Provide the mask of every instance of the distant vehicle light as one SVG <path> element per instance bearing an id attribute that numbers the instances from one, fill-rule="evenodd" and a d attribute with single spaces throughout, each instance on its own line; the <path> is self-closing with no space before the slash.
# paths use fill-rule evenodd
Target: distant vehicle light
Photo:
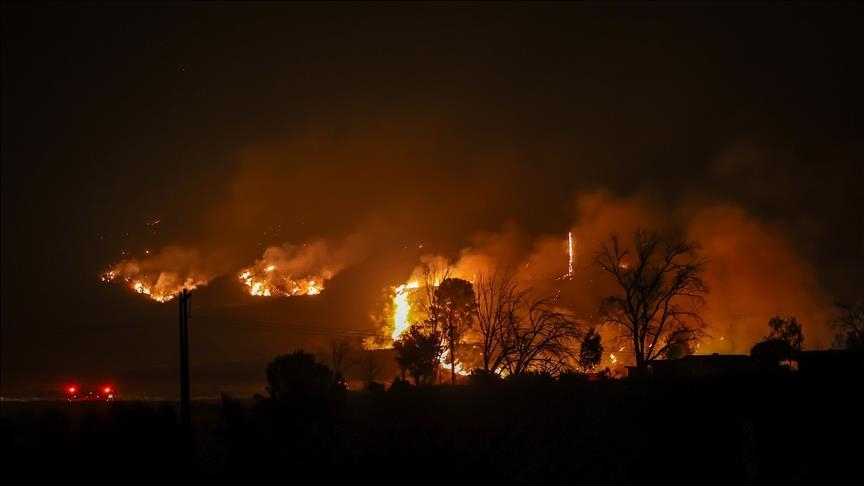
<path id="1" fill-rule="evenodd" d="M 66 394 L 67 392 L 66 400 L 70 402 L 106 401 L 114 401 L 116 394 L 114 387 L 111 385 L 103 385 L 92 389 L 86 386 L 82 388 L 77 385 L 68 385 L 65 389 Z"/>

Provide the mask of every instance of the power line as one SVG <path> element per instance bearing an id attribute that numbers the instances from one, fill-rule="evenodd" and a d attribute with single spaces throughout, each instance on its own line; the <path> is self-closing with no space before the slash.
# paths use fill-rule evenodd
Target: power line
<path id="1" fill-rule="evenodd" d="M 194 331 L 207 328 L 196 324 L 207 324 L 242 327 L 253 329 L 268 330 L 283 332 L 305 332 L 311 334 L 334 335 L 364 337 L 378 335 L 377 331 L 366 331 L 352 328 L 291 323 L 231 318 L 212 316 L 196 316 L 192 321 Z M 117 325 L 106 324 L 93 326 L 71 327 L 64 329 L 50 329 L 30 327 L 14 330 L 3 329 L 3 336 L 51 335 L 99 333 L 149 330 L 150 329 L 168 330 L 159 320 L 152 323 L 141 323 Z"/>
<path id="2" fill-rule="evenodd" d="M 244 329 L 251 329 L 265 331 L 329 336 L 334 337 L 361 338 L 378 335 L 380 333 L 373 331 L 365 331 L 346 328 L 278 323 L 235 319 L 215 318 L 203 319 L 197 322 L 208 325 L 226 326 Z"/>
<path id="3" fill-rule="evenodd" d="M 207 320 L 225 322 L 234 322 L 242 324 L 270 326 L 281 328 L 306 328 L 316 330 L 369 334 L 377 334 L 373 331 L 365 331 L 353 328 L 317 325 L 313 324 L 303 324 L 245 319 L 225 317 L 211 316 L 202 316 L 201 318 Z"/>

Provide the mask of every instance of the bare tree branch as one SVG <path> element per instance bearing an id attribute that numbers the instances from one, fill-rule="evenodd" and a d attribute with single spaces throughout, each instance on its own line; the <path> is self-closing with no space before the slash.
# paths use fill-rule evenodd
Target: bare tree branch
<path id="1" fill-rule="evenodd" d="M 603 243 L 596 259 L 597 264 L 607 273 L 612 276 L 619 291 L 602 299 L 601 312 L 604 324 L 615 326 L 624 330 L 632 344 L 637 367 L 644 368 L 652 361 L 664 355 L 670 346 L 680 343 L 684 340 L 696 340 L 706 335 L 706 324 L 697 311 L 704 303 L 703 295 L 709 290 L 700 276 L 706 262 L 696 256 L 700 248 L 697 244 L 686 242 L 672 237 L 660 238 L 655 232 L 647 232 L 640 229 L 634 235 L 632 249 L 623 248 L 617 236 L 611 236 L 611 245 Z"/>
<path id="2" fill-rule="evenodd" d="M 864 299 L 860 299 L 852 304 L 839 303 L 837 306 L 839 313 L 832 322 L 842 329 L 846 334 L 845 339 L 847 348 L 857 348 L 864 347 Z"/>

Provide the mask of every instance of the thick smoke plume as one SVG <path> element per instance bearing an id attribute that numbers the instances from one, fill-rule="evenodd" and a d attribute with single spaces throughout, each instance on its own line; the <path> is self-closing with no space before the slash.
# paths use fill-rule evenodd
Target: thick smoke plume
<path id="1" fill-rule="evenodd" d="M 821 348 L 830 344 L 829 320 L 831 315 L 831 302 L 816 285 L 812 268 L 796 254 L 782 232 L 758 220 L 741 208 L 719 203 L 686 203 L 677 208 L 666 208 L 646 195 L 621 198 L 603 189 L 583 193 L 576 200 L 576 220 L 571 229 L 574 238 L 573 275 L 566 275 L 568 267 L 567 233 L 529 238 L 511 223 L 496 233 L 482 233 L 475 236 L 471 245 L 462 249 L 454 259 L 439 255 L 426 255 L 410 275 L 409 281 L 422 281 L 425 269 L 450 267 L 450 275 L 472 281 L 480 275 L 495 271 L 512 274 L 523 288 L 529 287 L 542 294 L 558 296 L 559 304 L 574 311 L 589 325 L 596 320 L 597 305 L 601 297 L 617 290 L 613 282 L 599 270 L 594 261 L 602 242 L 607 242 L 616 233 L 626 245 L 638 228 L 666 233 L 675 232 L 701 245 L 701 252 L 708 262 L 703 277 L 710 289 L 702 313 L 708 324 L 711 337 L 700 345 L 697 352 L 745 353 L 768 332 L 768 319 L 776 315 L 797 317 L 804 325 L 806 348 Z M 606 331 L 607 340 L 615 334 Z"/>
<path id="2" fill-rule="evenodd" d="M 183 286 L 200 286 L 219 276 L 227 276 L 235 286 L 255 295 L 317 294 L 347 268 L 357 267 L 351 278 L 356 290 L 339 295 L 364 302 L 352 302 L 352 310 L 362 306 L 375 312 L 382 287 L 395 287 L 418 277 L 415 268 L 424 254 L 452 264 L 452 275 L 471 281 L 492 271 L 512 274 L 521 285 L 552 296 L 587 322 L 597 321 L 597 301 L 615 288 L 593 263 L 600 244 L 615 233 L 627 242 L 637 228 L 680 234 L 701 244 L 708 264 L 704 277 L 710 289 L 703 312 L 714 338 L 699 350 L 744 353 L 767 332 L 767 322 L 773 315 L 795 316 L 805 325 L 805 348 L 827 347 L 829 300 L 788 229 L 763 215 L 758 216 L 745 204 L 726 201 L 719 186 L 668 192 L 662 180 L 640 190 L 625 182 L 644 176 L 638 166 L 630 177 L 622 177 L 615 167 L 573 161 L 567 153 L 548 145 L 512 146 L 479 131 L 469 137 L 439 120 L 393 117 L 336 124 L 313 124 L 270 143 L 251 145 L 239 154 L 231 181 L 202 208 L 195 250 L 167 247 L 155 257 L 128 261 L 112 269 L 115 277 L 130 283 L 141 281 L 156 295 L 169 296 Z M 321 322 L 354 320 L 350 315 L 321 315 Z M 573 234 L 572 274 L 568 274 L 568 231 Z M 625 181 L 611 189 L 584 189 L 602 187 L 610 181 Z M 567 180 L 553 176 L 566 166 Z"/>
<path id="3" fill-rule="evenodd" d="M 217 273 L 220 266 L 219 257 L 204 256 L 199 250 L 174 246 L 167 246 L 151 257 L 139 259 L 134 258 L 114 264 L 102 276 L 103 281 L 112 281 L 123 282 L 138 293 L 146 295 L 160 302 L 170 301 L 184 288 L 193 290 L 208 283 Z"/>
<path id="4" fill-rule="evenodd" d="M 261 258 L 257 260 L 254 265 L 241 271 L 239 279 L 248 287 L 250 294 L 258 296 L 271 296 L 316 295 L 322 291 L 326 282 L 349 265 L 355 264 L 365 256 L 366 251 L 360 235 L 351 235 L 334 251 L 322 240 L 311 241 L 302 245 L 285 244 L 267 248 Z"/>

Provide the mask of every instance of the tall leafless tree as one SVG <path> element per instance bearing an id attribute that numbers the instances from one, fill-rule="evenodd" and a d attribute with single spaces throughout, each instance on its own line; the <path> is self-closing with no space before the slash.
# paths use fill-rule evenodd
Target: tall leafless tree
<path id="1" fill-rule="evenodd" d="M 334 337 L 330 339 L 330 358 L 333 369 L 336 374 L 342 375 L 346 364 L 346 359 L 351 352 L 354 346 L 349 338 L 340 338 Z"/>
<path id="2" fill-rule="evenodd" d="M 379 366 L 375 354 L 371 352 L 367 352 L 360 362 L 362 374 L 366 389 L 371 389 L 372 385 L 376 380 L 379 372 Z"/>
<path id="3" fill-rule="evenodd" d="M 671 236 L 662 238 L 655 232 L 648 232 L 640 229 L 635 232 L 631 248 L 625 248 L 614 234 L 611 238 L 611 244 L 604 243 L 596 259 L 600 267 L 612 277 L 617 285 L 617 292 L 602 299 L 601 312 L 604 323 L 620 328 L 632 344 L 637 368 L 644 369 L 654 360 L 663 355 L 669 346 L 680 344 L 682 340 L 694 340 L 706 335 L 706 324 L 698 312 L 704 301 L 704 295 L 709 290 L 701 277 L 706 262 L 698 256 L 700 245 Z"/>
<path id="4" fill-rule="evenodd" d="M 581 333 L 579 323 L 570 313 L 558 308 L 552 298 L 531 299 L 531 289 L 519 287 L 512 275 L 494 270 L 486 274 L 481 274 L 477 281 L 477 312 L 478 328 L 481 335 L 481 347 L 484 371 L 512 375 L 517 375 L 532 371 L 556 374 L 575 363 L 573 350 L 577 348 Z"/>
<path id="5" fill-rule="evenodd" d="M 574 351 L 578 345 L 581 333 L 578 322 L 572 314 L 557 307 L 553 298 L 546 297 L 529 301 L 523 298 L 522 304 L 507 322 L 507 341 L 511 342 L 510 350 L 506 353 L 503 366 L 509 375 L 518 375 L 534 371 L 555 375 L 571 367 L 575 362 Z"/>
<path id="6" fill-rule="evenodd" d="M 479 274 L 477 280 L 477 304 L 476 309 L 481 351 L 482 364 L 484 372 L 498 373 L 502 369 L 503 363 L 514 347 L 513 336 L 510 331 L 513 327 L 512 322 L 516 319 L 515 315 L 528 293 L 527 289 L 519 289 L 512 274 L 508 273 L 502 273 L 495 269 L 485 273 Z"/>
<path id="7" fill-rule="evenodd" d="M 837 305 L 839 313 L 833 322 L 845 333 L 845 344 L 848 349 L 857 349 L 864 348 L 864 299 L 859 299 L 855 304 L 847 304 L 841 303 Z"/>

